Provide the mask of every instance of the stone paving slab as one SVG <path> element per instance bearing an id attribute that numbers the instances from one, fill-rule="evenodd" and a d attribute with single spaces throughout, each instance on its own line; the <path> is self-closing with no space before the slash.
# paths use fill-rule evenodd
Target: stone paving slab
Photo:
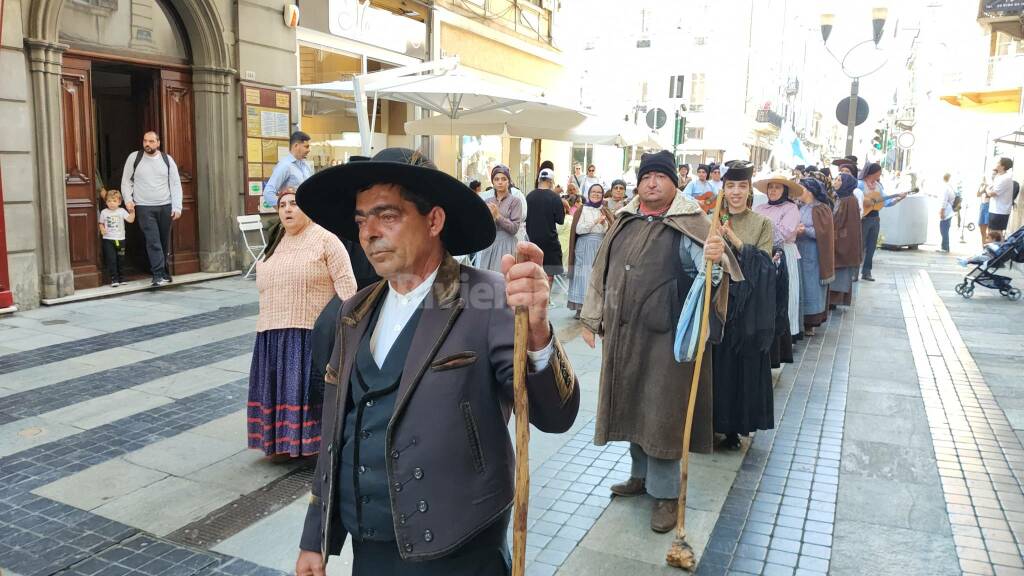
<path id="1" fill-rule="evenodd" d="M 64 503 L 82 510 L 91 510 L 164 479 L 169 474 L 131 463 L 123 458 L 115 458 L 88 468 L 79 472 L 33 490 L 31 493 Z"/>
<path id="2" fill-rule="evenodd" d="M 68 423 L 82 430 L 90 429 L 105 424 L 166 404 L 174 401 L 170 398 L 133 390 L 121 390 L 108 395 L 88 400 L 49 412 L 40 415 L 39 418 L 56 423 Z"/>
<path id="3" fill-rule="evenodd" d="M 206 515 L 238 497 L 240 492 L 230 490 L 177 477 L 170 476 L 124 496 L 115 499 L 93 510 L 96 514 L 148 532 L 160 536 L 166 535 L 185 525 Z"/>

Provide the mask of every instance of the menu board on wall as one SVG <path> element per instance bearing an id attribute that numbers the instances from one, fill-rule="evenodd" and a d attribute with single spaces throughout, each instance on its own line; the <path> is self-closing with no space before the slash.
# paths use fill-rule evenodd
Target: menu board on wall
<path id="1" fill-rule="evenodd" d="M 263 185 L 270 176 L 279 158 L 288 153 L 288 141 L 292 124 L 291 111 L 291 96 L 289 92 L 264 88 L 242 86 L 245 128 L 245 188 L 242 192 L 245 196 L 245 214 L 275 213 L 275 207 L 264 204 L 262 194 Z"/>

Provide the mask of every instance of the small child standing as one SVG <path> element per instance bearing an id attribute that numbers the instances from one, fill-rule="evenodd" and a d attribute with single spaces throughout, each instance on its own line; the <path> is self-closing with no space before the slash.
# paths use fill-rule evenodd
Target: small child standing
<path id="1" fill-rule="evenodd" d="M 125 222 L 134 222 L 135 218 L 134 210 L 128 211 L 121 207 L 122 201 L 121 193 L 117 190 L 108 190 L 102 189 L 100 195 L 107 207 L 99 213 L 99 229 L 102 236 L 102 248 L 111 280 L 111 287 L 117 287 L 122 284 L 121 265 L 121 257 L 124 251 L 125 233 Z"/>

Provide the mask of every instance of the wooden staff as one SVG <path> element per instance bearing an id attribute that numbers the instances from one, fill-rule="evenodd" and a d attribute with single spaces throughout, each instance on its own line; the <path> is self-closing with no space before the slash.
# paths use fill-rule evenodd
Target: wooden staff
<path id="1" fill-rule="evenodd" d="M 516 459 L 514 500 L 513 535 L 512 576 L 525 576 L 528 505 L 529 497 L 529 411 L 526 384 L 527 360 L 527 341 L 529 329 L 528 309 L 524 306 L 516 306 L 514 328 L 514 368 L 513 379 L 516 444 Z M 517 263 L 524 261 L 517 254 Z"/>
<path id="2" fill-rule="evenodd" d="M 709 322 L 712 286 L 712 262 L 705 258 L 705 281 L 699 339 L 697 352 L 693 366 L 693 374 L 689 394 L 687 410 L 684 421 L 680 485 L 677 507 L 676 537 L 667 554 L 666 561 L 669 565 L 686 570 L 693 570 L 697 564 L 693 549 L 686 540 L 685 522 L 688 478 L 688 466 L 693 418 L 703 358 L 709 333 Z M 710 230 L 717 233 L 720 223 L 720 216 L 723 193 L 719 192 L 715 203 Z"/>

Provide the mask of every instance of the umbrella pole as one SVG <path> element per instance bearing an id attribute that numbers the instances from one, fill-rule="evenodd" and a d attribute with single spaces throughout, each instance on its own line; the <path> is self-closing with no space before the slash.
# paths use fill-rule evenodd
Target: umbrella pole
<path id="1" fill-rule="evenodd" d="M 514 367 L 513 380 L 516 445 L 513 527 L 512 576 L 525 576 L 526 561 L 525 556 L 526 550 L 529 491 L 529 410 L 526 386 L 528 319 L 528 309 L 524 306 L 516 306 L 515 311 L 514 336 Z"/>
<path id="2" fill-rule="evenodd" d="M 701 370 L 709 332 L 709 322 L 712 285 L 712 261 L 705 259 L 705 282 L 698 348 L 694 363 L 687 408 L 684 421 L 680 483 L 680 489 L 677 505 L 676 537 L 666 556 L 666 562 L 671 566 L 692 571 L 696 566 L 696 557 L 691 545 L 686 540 L 685 520 L 686 510 L 689 455 L 693 418 Z M 715 232 L 718 228 L 723 194 L 719 193 L 717 198 L 710 229 Z"/>

